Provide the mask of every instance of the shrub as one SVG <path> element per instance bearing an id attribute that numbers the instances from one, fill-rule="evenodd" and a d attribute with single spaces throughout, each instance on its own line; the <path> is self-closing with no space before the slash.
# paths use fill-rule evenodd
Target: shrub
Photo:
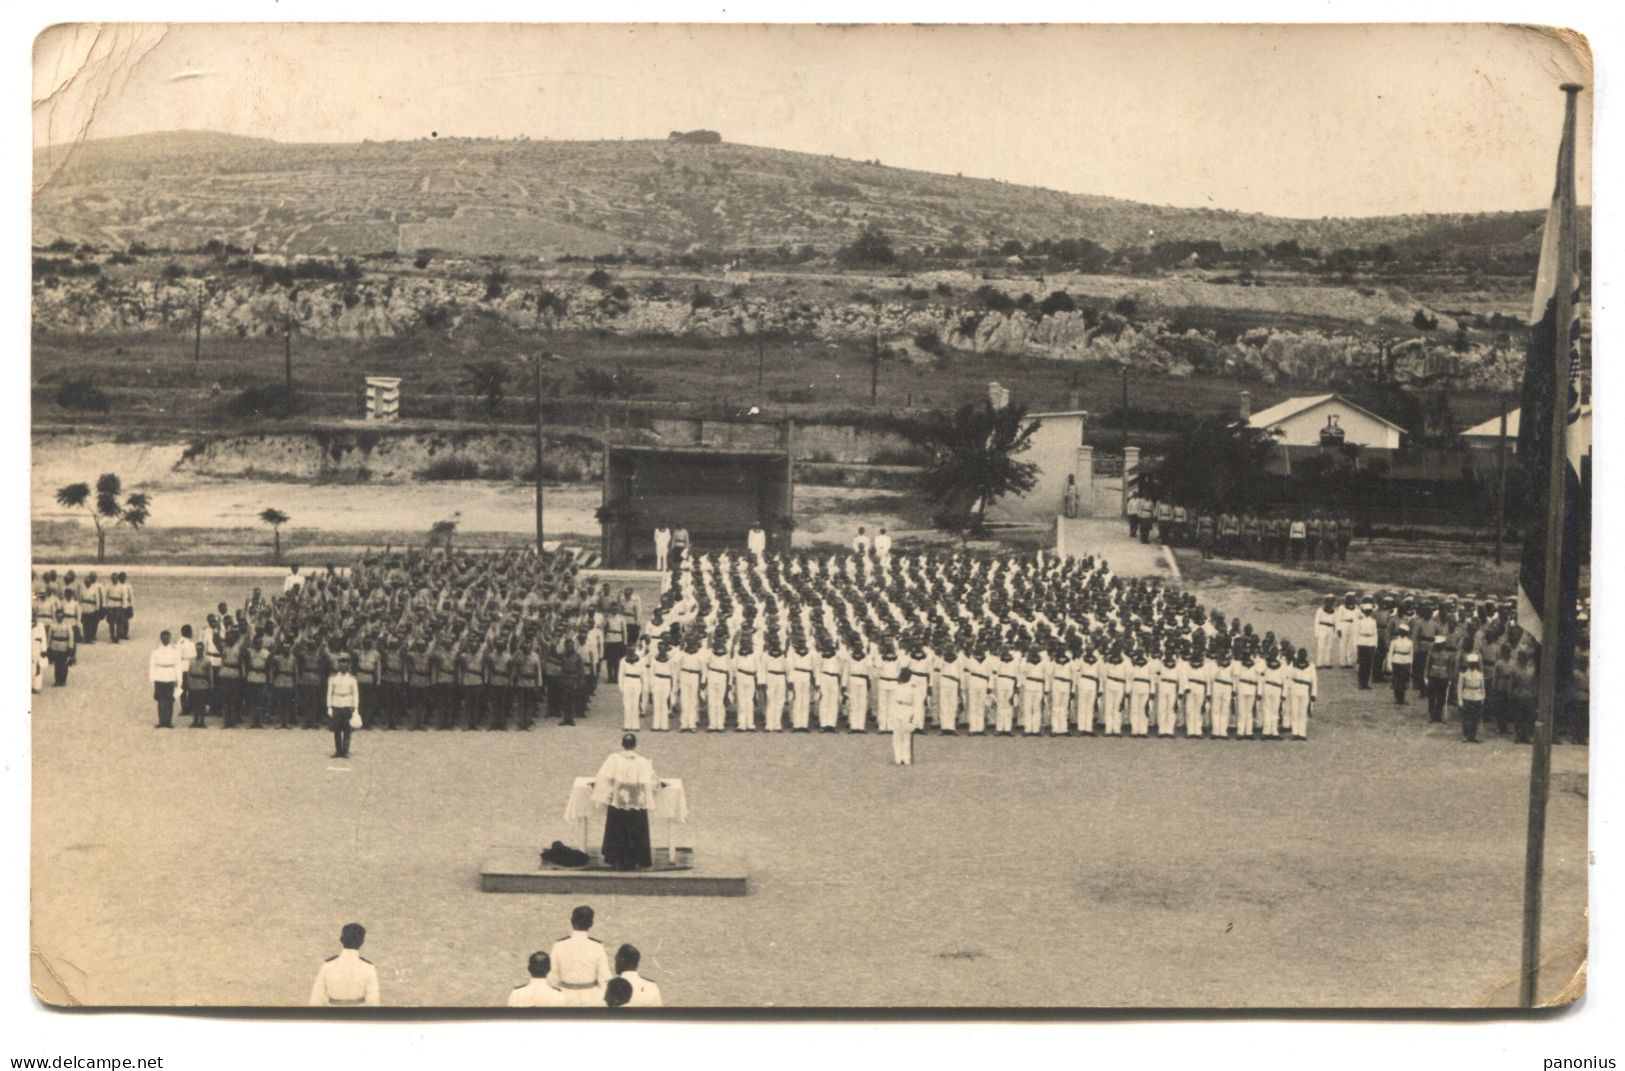
<path id="1" fill-rule="evenodd" d="M 227 411 L 230 415 L 242 418 L 264 418 L 285 419 L 295 415 L 304 407 L 296 391 L 283 383 L 249 387 L 232 398 L 227 404 Z"/>
<path id="2" fill-rule="evenodd" d="M 476 462 L 462 458 L 450 457 L 432 462 L 425 468 L 418 471 L 417 478 L 428 481 L 457 481 L 479 479 L 481 470 Z"/>
<path id="3" fill-rule="evenodd" d="M 915 345 L 924 352 L 932 354 L 940 354 L 942 350 L 942 342 L 936 330 L 927 330 L 919 333 L 914 337 Z"/>
<path id="4" fill-rule="evenodd" d="M 1077 305 L 1068 292 L 1061 290 L 1051 292 L 1038 306 L 1041 315 L 1046 316 L 1061 312 L 1069 312 L 1076 311 Z"/>
<path id="5" fill-rule="evenodd" d="M 586 277 L 585 282 L 589 285 L 603 289 L 608 287 L 612 281 L 612 277 L 608 272 L 601 268 L 597 268 Z"/>
<path id="6" fill-rule="evenodd" d="M 68 380 L 61 385 L 56 394 L 56 402 L 61 408 L 81 411 L 106 413 L 109 409 L 110 404 L 106 394 L 95 385 L 91 377 L 85 376 Z"/>
<path id="7" fill-rule="evenodd" d="M 975 299 L 990 311 L 1007 314 L 1014 311 L 1017 307 L 1016 301 L 1003 291 L 990 285 L 985 284 L 977 288 L 973 295 Z"/>
<path id="8" fill-rule="evenodd" d="M 691 308 L 695 310 L 714 307 L 718 305 L 718 299 L 708 291 L 696 286 L 691 297 Z"/>

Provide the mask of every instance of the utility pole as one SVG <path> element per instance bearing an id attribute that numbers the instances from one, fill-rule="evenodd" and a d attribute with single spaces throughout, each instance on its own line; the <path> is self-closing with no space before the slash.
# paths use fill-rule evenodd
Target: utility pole
<path id="1" fill-rule="evenodd" d="M 760 324 L 758 324 L 757 335 L 758 365 L 758 406 L 765 408 L 764 378 L 765 368 L 765 353 Z"/>
<path id="2" fill-rule="evenodd" d="M 880 357 L 880 328 L 877 314 L 877 322 L 872 345 L 871 378 L 871 406 L 878 405 L 878 380 Z"/>
<path id="3" fill-rule="evenodd" d="M 1508 411 L 1509 399 L 1503 397 L 1502 401 L 1497 444 L 1497 495 L 1496 526 L 1494 546 L 1494 561 L 1497 566 L 1503 563 L 1503 544 L 1506 521 L 1506 485 L 1507 463 L 1506 452 L 1508 432 Z"/>
<path id="4" fill-rule="evenodd" d="M 1123 454 L 1126 459 L 1128 444 L 1129 409 L 1129 369 L 1126 363 L 1122 369 L 1122 380 L 1121 429 Z"/>
<path id="5" fill-rule="evenodd" d="M 291 308 L 285 313 L 284 336 L 284 350 L 285 380 L 287 388 L 291 391 L 294 386 L 291 355 L 291 326 L 292 322 Z"/>

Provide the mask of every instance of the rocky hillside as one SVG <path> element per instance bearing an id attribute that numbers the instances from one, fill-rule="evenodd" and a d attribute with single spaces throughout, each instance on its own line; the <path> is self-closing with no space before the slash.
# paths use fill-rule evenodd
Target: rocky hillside
<path id="1" fill-rule="evenodd" d="M 441 249 L 476 255 L 587 256 L 635 247 L 647 251 L 766 249 L 809 245 L 828 253 L 871 225 L 882 227 L 901 247 L 1081 236 L 1114 250 L 1164 239 L 1220 241 L 1232 249 L 1290 241 L 1325 249 L 1392 244 L 1400 248 L 1533 247 L 1542 213 L 1296 220 L 1206 209 L 1184 209 L 889 167 L 883 164 L 732 144 L 677 141 L 575 142 L 449 138 L 351 144 L 288 144 L 205 133 L 169 133 L 94 141 L 34 154 L 34 240 L 40 246 L 60 238 L 116 249 L 135 243 L 189 250 L 213 238 L 270 252 L 357 254 Z"/>

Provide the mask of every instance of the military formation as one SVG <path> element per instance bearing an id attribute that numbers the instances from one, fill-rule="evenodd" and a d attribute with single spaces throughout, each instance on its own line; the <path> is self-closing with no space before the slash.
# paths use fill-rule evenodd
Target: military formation
<path id="1" fill-rule="evenodd" d="M 1145 544 L 1155 540 L 1167 545 L 1196 547 L 1206 559 L 1214 556 L 1314 566 L 1321 563 L 1346 562 L 1354 531 L 1353 517 L 1345 511 L 1234 508 L 1208 509 L 1136 493 L 1130 496 L 1125 511 L 1131 537 Z"/>
<path id="2" fill-rule="evenodd" d="M 1463 741 L 1478 743 L 1480 725 L 1493 723 L 1498 735 L 1512 734 L 1517 743 L 1532 743 L 1536 718 L 1539 645 L 1518 623 L 1516 600 L 1471 594 L 1461 596 L 1385 591 L 1369 593 L 1327 593 L 1313 614 L 1314 664 L 1320 669 L 1336 666 L 1355 669 L 1358 688 L 1366 691 L 1375 683 L 1391 686 L 1394 704 L 1407 705 L 1412 691 L 1426 704 L 1429 723 L 1443 723 L 1453 710 L 1460 718 Z M 1580 606 L 1573 682 L 1559 701 L 1553 740 L 1584 744 L 1589 738 L 1589 604 Z"/>
<path id="3" fill-rule="evenodd" d="M 269 595 L 256 587 L 235 610 L 221 602 L 197 631 L 185 624 L 178 640 L 183 709 L 200 729 L 216 716 L 222 728 L 325 728 L 331 677 L 341 668 L 356 679 L 355 712 L 363 727 L 390 730 L 529 730 L 546 716 L 568 726 L 584 715 L 601 669 L 636 639 L 641 603 L 629 588 L 616 595 L 607 586 L 581 578 L 573 556 L 530 550 L 474 554 L 412 551 L 368 553 L 348 568 L 290 574 L 283 591 Z"/>
<path id="4" fill-rule="evenodd" d="M 619 670 L 624 728 L 793 731 L 888 730 L 900 707 L 945 734 L 1167 736 L 1305 739 L 1319 681 L 1307 649 L 1201 606 L 1194 596 L 1146 579 L 1120 579 L 1100 558 L 1011 558 L 952 553 L 879 552 L 865 539 L 850 552 L 783 555 L 720 551 L 672 560 L 669 586 Z"/>
<path id="5" fill-rule="evenodd" d="M 104 577 L 92 570 L 81 576 L 72 568 L 59 575 L 55 570 L 32 574 L 32 627 L 31 631 L 32 691 L 41 692 L 49 678 L 53 687 L 67 686 L 81 646 L 97 644 L 105 623 L 107 642 L 114 644 L 128 640 L 135 611 L 135 593 L 124 572 L 111 572 Z"/>

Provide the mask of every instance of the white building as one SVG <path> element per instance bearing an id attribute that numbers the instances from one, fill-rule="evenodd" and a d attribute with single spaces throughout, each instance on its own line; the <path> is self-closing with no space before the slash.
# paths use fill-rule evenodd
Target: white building
<path id="1" fill-rule="evenodd" d="M 1067 477 L 1072 475 L 1078 484 L 1080 499 L 1086 509 L 1091 499 L 1093 468 L 1093 449 L 1085 443 L 1088 412 L 1080 408 L 1062 411 L 1030 413 L 1027 418 L 1038 425 L 1031 438 L 1029 449 L 1018 455 L 1017 460 L 1037 464 L 1034 487 L 1025 494 L 1007 496 L 996 500 L 990 512 L 990 518 L 1012 521 L 1049 521 L 1061 512 Z"/>
<path id="2" fill-rule="evenodd" d="M 1276 441 L 1288 446 L 1319 446 L 1323 431 L 1329 428 L 1340 429 L 1346 444 L 1388 449 L 1398 449 L 1406 429 L 1349 401 L 1336 393 L 1291 398 L 1247 416 L 1249 427 L 1263 429 L 1280 428 L 1284 435 Z"/>
<path id="3" fill-rule="evenodd" d="M 1497 448 L 1501 432 L 1499 415 L 1460 432 L 1462 439 L 1472 448 L 1493 450 Z M 1509 452 L 1515 452 L 1520 426 L 1520 407 L 1508 410 L 1506 422 L 1507 448 Z M 1579 425 L 1576 431 L 1579 442 L 1588 448 L 1591 441 L 1592 405 L 1583 404 L 1580 411 Z"/>

